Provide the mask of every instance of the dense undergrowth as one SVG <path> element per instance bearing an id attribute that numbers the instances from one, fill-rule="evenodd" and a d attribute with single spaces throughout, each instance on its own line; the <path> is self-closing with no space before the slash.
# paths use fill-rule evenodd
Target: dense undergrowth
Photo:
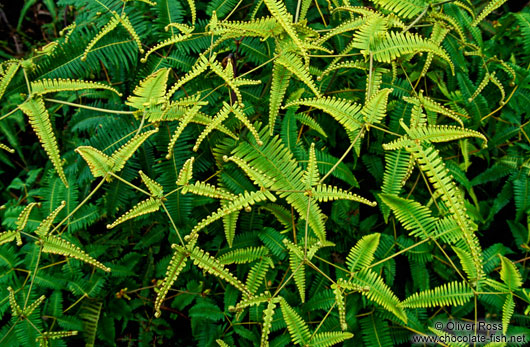
<path id="1" fill-rule="evenodd" d="M 527 288 L 530 235 L 530 9 L 512 12 L 504 1 L 377 0 L 373 1 L 183 0 L 60 0 L 43 2 L 56 17 L 73 18 L 54 40 L 21 57 L 0 63 L 0 221 L 0 342 L 1 346 L 63 345 L 286 346 L 291 344 L 373 346 L 409 345 L 416 336 L 445 336 L 445 345 L 461 345 L 446 336 L 457 333 L 439 322 L 501 323 L 487 333 L 523 341 L 530 336 L 530 292 Z M 50 26 L 53 32 L 62 22 L 55 19 Z"/>

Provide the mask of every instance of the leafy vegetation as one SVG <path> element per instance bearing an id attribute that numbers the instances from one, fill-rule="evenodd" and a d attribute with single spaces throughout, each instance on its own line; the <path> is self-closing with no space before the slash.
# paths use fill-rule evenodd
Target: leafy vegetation
<path id="1" fill-rule="evenodd" d="M 56 38 L 22 57 L 7 57 L 0 65 L 0 183 L 2 231 L 0 235 L 0 346 L 118 345 L 329 346 L 341 343 L 358 346 L 409 345 L 413 334 L 439 336 L 453 332 L 436 329 L 435 322 L 451 320 L 501 322 L 504 335 L 530 338 L 530 292 L 527 287 L 530 226 L 530 9 L 512 12 L 504 0 L 245 1 L 117 0 L 43 0 L 59 27 L 58 13 L 65 12 L 65 25 Z M 26 1 L 18 26 L 35 2 Z"/>

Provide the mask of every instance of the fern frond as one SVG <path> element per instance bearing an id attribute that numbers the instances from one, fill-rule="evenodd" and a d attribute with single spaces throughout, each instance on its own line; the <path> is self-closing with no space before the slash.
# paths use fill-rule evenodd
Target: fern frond
<path id="1" fill-rule="evenodd" d="M 42 295 L 32 303 L 26 307 L 23 311 L 23 314 L 27 317 L 28 317 L 34 312 L 36 308 L 42 304 L 46 298 L 46 296 L 44 295 Z"/>
<path id="2" fill-rule="evenodd" d="M 380 236 L 379 232 L 363 236 L 350 251 L 346 259 L 346 263 L 349 270 L 353 273 L 361 270 L 369 266 L 373 261 L 375 252 L 379 244 Z"/>
<path id="3" fill-rule="evenodd" d="M 317 121 L 312 118 L 308 115 L 304 113 L 296 113 L 295 116 L 296 120 L 310 129 L 315 131 L 320 134 L 323 138 L 327 138 L 327 135 L 324 130 Z"/>
<path id="4" fill-rule="evenodd" d="M 42 221 L 36 229 L 35 232 L 38 235 L 42 237 L 46 236 L 48 233 L 54 220 L 61 210 L 65 207 L 66 203 L 65 201 L 62 201 L 60 205 L 53 211 L 43 220 Z"/>
<path id="5" fill-rule="evenodd" d="M 144 63 L 147 62 L 147 58 L 152 54 L 162 48 L 173 45 L 177 43 L 178 43 L 189 40 L 192 36 L 191 37 L 191 33 L 183 33 L 185 34 L 176 35 L 172 36 L 164 41 L 160 42 L 150 49 L 149 49 L 145 55 L 141 60 L 140 58 L 140 62 Z M 178 24 L 176 23 L 171 23 L 174 24 Z"/>
<path id="6" fill-rule="evenodd" d="M 365 20 L 364 18 L 356 18 L 346 21 L 335 27 L 324 35 L 315 42 L 317 44 L 321 44 L 327 41 L 331 38 L 335 36 L 340 35 L 347 32 L 357 30 L 364 24 Z"/>
<path id="7" fill-rule="evenodd" d="M 339 279 L 337 282 L 332 284 L 331 287 L 333 291 L 335 298 L 335 303 L 337 307 L 339 314 L 339 318 L 341 329 L 343 331 L 348 329 L 348 326 L 346 322 L 346 309 L 344 297 L 342 290 L 341 285 L 343 281 Z"/>
<path id="8" fill-rule="evenodd" d="M 42 252 L 55 254 L 62 255 L 68 257 L 74 258 L 92 265 L 101 269 L 104 271 L 109 272 L 112 270 L 90 256 L 82 250 L 77 246 L 57 236 L 53 235 L 47 235 L 38 241 L 42 246 Z"/>
<path id="9" fill-rule="evenodd" d="M 256 85 L 262 82 L 258 80 L 254 80 L 239 78 L 235 78 L 231 60 L 230 59 L 224 69 L 219 62 L 214 60 L 210 60 L 209 66 L 214 73 L 221 77 L 234 93 L 236 97 L 238 103 L 242 105 L 243 103 L 242 96 L 239 87 L 245 85 Z"/>
<path id="10" fill-rule="evenodd" d="M 431 237 L 433 231 L 435 227 L 436 218 L 433 217 L 431 212 L 428 208 L 413 200 L 402 198 L 394 194 L 380 194 L 379 196 L 384 203 L 391 208 L 404 229 L 410 231 L 409 235 L 423 238 L 423 239 Z"/>
<path id="11" fill-rule="evenodd" d="M 46 346 L 48 345 L 48 341 L 51 340 L 60 339 L 65 337 L 74 336 L 78 334 L 78 331 L 57 331 L 51 332 L 42 332 L 42 335 L 38 336 L 35 342 L 39 342 L 40 346 Z"/>
<path id="12" fill-rule="evenodd" d="M 432 125 L 428 126 L 414 127 L 406 131 L 411 139 L 435 143 L 442 142 L 446 142 L 468 137 L 473 137 L 480 138 L 483 142 L 483 147 L 486 147 L 487 140 L 485 136 L 479 132 L 469 129 L 461 128 L 456 126 L 442 125 Z"/>
<path id="13" fill-rule="evenodd" d="M 400 192 L 404 184 L 412 169 L 411 164 L 412 164 L 411 155 L 401 148 L 400 150 L 385 152 L 385 169 L 383 177 L 382 193 L 387 194 L 393 194 L 398 195 Z M 388 205 L 382 203 L 381 207 L 386 221 L 390 211 Z"/>
<path id="14" fill-rule="evenodd" d="M 418 97 L 421 104 L 426 110 L 438 113 L 446 116 L 456 121 L 463 127 L 463 123 L 459 115 L 450 109 L 425 96 L 421 92 Z M 403 98 L 406 100 L 407 102 L 407 98 Z"/>
<path id="15" fill-rule="evenodd" d="M 28 204 L 19 215 L 16 222 L 17 230 L 21 231 L 25 228 L 27 223 L 29 219 L 29 216 L 31 212 L 34 207 L 40 207 L 42 203 L 37 203 L 33 202 Z"/>
<path id="16" fill-rule="evenodd" d="M 107 173 L 111 172 L 114 165 L 114 161 L 110 157 L 98 150 L 90 146 L 79 146 L 75 150 L 87 163 L 91 172 L 94 177 L 104 177 Z"/>
<path id="17" fill-rule="evenodd" d="M 120 21 L 122 25 L 129 33 L 137 45 L 140 53 L 143 55 L 144 51 L 140 38 L 129 19 L 126 15 L 124 11 L 120 17 Z"/>
<path id="18" fill-rule="evenodd" d="M 300 316 L 299 314 L 294 311 L 284 299 L 280 301 L 282 313 L 284 319 L 291 337 L 293 343 L 304 346 L 309 344 L 310 340 L 310 335 L 308 326 Z"/>
<path id="19" fill-rule="evenodd" d="M 239 301 L 235 307 L 231 306 L 227 309 L 231 312 L 240 312 L 249 307 L 262 305 L 260 304 L 271 301 L 276 302 L 280 301 L 280 297 L 272 298 L 270 292 L 266 291 L 266 292 L 260 294 L 249 298 L 248 297 L 244 297 Z"/>
<path id="20" fill-rule="evenodd" d="M 309 192 L 305 193 L 317 201 L 321 202 L 322 201 L 344 200 L 356 201 L 373 207 L 377 205 L 377 203 L 368 200 L 356 194 L 351 193 L 344 190 L 335 186 L 330 186 L 323 184 L 318 185 Z"/>
<path id="21" fill-rule="evenodd" d="M 347 130 L 352 132 L 362 127 L 362 123 L 360 116 L 361 107 L 357 104 L 350 102 L 349 100 L 332 97 L 326 97 L 322 98 L 302 99 L 288 103 L 284 107 L 285 109 L 296 105 L 302 105 L 319 109 L 329 114 Z"/>
<path id="22" fill-rule="evenodd" d="M 9 231 L 1 232 L 0 235 L 0 245 L 10 242 L 16 239 L 17 239 L 17 245 L 21 246 L 21 241 L 19 244 L 18 240 L 20 239 L 20 231 L 16 230 L 7 230 Z"/>
<path id="23" fill-rule="evenodd" d="M 307 168 L 304 172 L 302 180 L 307 191 L 313 186 L 317 185 L 320 179 L 320 175 L 318 169 L 316 156 L 315 151 L 315 145 L 313 142 L 310 147 L 308 162 Z"/>
<path id="24" fill-rule="evenodd" d="M 235 156 L 230 156 L 232 157 L 223 158 L 227 161 L 231 161 L 238 165 L 253 182 L 257 185 L 261 187 L 269 187 L 273 185 L 276 179 L 269 177 L 266 173 L 251 166 L 246 162 L 240 158 Z"/>
<path id="25" fill-rule="evenodd" d="M 223 106 L 217 113 L 213 119 L 205 128 L 200 134 L 197 138 L 196 142 L 193 148 L 193 151 L 197 151 L 202 141 L 206 138 L 208 134 L 212 131 L 225 120 L 232 111 L 232 107 L 227 103 L 223 101 Z"/>
<path id="26" fill-rule="evenodd" d="M 157 105 L 166 102 L 165 95 L 170 69 L 166 68 L 162 68 L 153 73 L 141 81 L 136 87 L 133 92 L 133 95 L 130 95 L 125 103 L 126 104 L 136 109 L 144 109 L 148 107 Z"/>
<path id="27" fill-rule="evenodd" d="M 245 283 L 246 286 L 251 293 L 254 294 L 257 292 L 263 282 L 264 282 L 265 276 L 269 268 L 274 266 L 272 262 L 269 258 L 263 258 L 253 265 L 248 273 L 247 279 Z"/>
<path id="28" fill-rule="evenodd" d="M 510 321 L 513 315 L 515 307 L 515 303 L 511 292 L 510 294 L 506 295 L 506 299 L 502 309 L 502 324 L 503 334 L 506 334 L 509 326 L 510 325 Z"/>
<path id="29" fill-rule="evenodd" d="M 428 290 L 416 293 L 410 296 L 401 303 L 402 307 L 411 308 L 423 308 L 441 306 L 459 306 L 463 305 L 474 297 L 473 292 L 465 282 L 451 282 Z"/>
<path id="30" fill-rule="evenodd" d="M 224 265 L 233 264 L 240 264 L 249 263 L 266 256 L 269 253 L 266 247 L 261 246 L 259 247 L 250 247 L 242 249 L 231 251 L 222 255 L 218 257 L 219 262 Z"/>
<path id="31" fill-rule="evenodd" d="M 67 79 L 42 79 L 30 83 L 31 88 L 31 92 L 34 94 L 41 95 L 51 93 L 66 91 L 74 91 L 90 89 L 102 89 L 112 91 L 121 97 L 121 93 L 114 88 L 108 85 L 102 83 L 90 81 L 77 80 Z"/>
<path id="32" fill-rule="evenodd" d="M 519 288 L 523 285 L 522 277 L 519 271 L 516 267 L 515 264 L 505 257 L 501 255 L 499 255 L 501 262 L 501 268 L 500 275 L 503 282 L 508 286 L 510 290 L 514 290 Z"/>
<path id="33" fill-rule="evenodd" d="M 314 94 L 319 99 L 321 95 L 311 76 L 307 66 L 304 63 L 300 57 L 294 53 L 288 52 L 282 54 L 276 59 L 276 63 L 280 64 L 293 74 L 309 88 Z M 276 0 L 269 0 L 274 1 Z"/>
<path id="34" fill-rule="evenodd" d="M 467 101 L 470 103 L 480 94 L 490 81 L 490 74 L 486 72 L 482 80 L 471 96 L 469 97 Z"/>
<path id="35" fill-rule="evenodd" d="M 454 65 L 447 53 L 435 43 L 424 39 L 418 35 L 412 34 L 408 32 L 402 33 L 391 32 L 386 34 L 384 39 L 374 43 L 370 50 L 373 55 L 374 60 L 389 63 L 393 60 L 403 55 L 408 54 L 422 52 L 431 53 L 438 56 L 447 62 L 449 65 L 453 74 L 454 74 Z M 369 54 L 366 50 L 363 54 Z"/>
<path id="36" fill-rule="evenodd" d="M 181 119 L 179 124 L 177 128 L 171 137 L 168 146 L 168 153 L 165 158 L 169 160 L 172 157 L 175 144 L 180 136 L 184 130 L 192 120 L 196 117 L 197 113 L 201 106 L 197 104 L 192 107 L 192 108 L 187 110 L 184 115 Z M 210 121 L 205 124 L 211 124 L 211 119 Z"/>
<path id="37" fill-rule="evenodd" d="M 231 201 L 235 199 L 236 195 L 207 183 L 196 181 L 193 185 L 187 184 L 183 186 L 181 193 L 185 194 L 188 192 L 198 195 L 210 197 L 218 199 L 223 199 Z"/>
<path id="38" fill-rule="evenodd" d="M 91 40 L 87 46 L 86 46 L 82 56 L 81 57 L 81 61 L 86 61 L 88 54 L 91 50 L 101 39 L 102 38 L 111 31 L 115 29 L 120 22 L 120 20 L 118 16 L 117 15 L 113 15 L 109 22 L 102 27 L 98 32 L 96 36 Z"/>
<path id="39" fill-rule="evenodd" d="M 507 0 L 491 0 L 482 11 L 473 21 L 470 25 L 474 27 L 479 23 L 487 16 L 496 9 L 503 5 L 506 1 Z"/>
<path id="40" fill-rule="evenodd" d="M 193 248 L 189 250 L 179 245 L 173 246 L 180 252 L 184 254 L 189 254 L 189 256 L 193 261 L 193 263 L 202 269 L 215 276 L 219 278 L 224 280 L 249 297 L 251 298 L 252 294 L 248 289 L 243 283 L 228 271 L 217 259 L 213 257 L 208 253 L 197 247 L 193 247 Z"/>
<path id="41" fill-rule="evenodd" d="M 293 18 L 291 14 L 287 10 L 284 3 L 278 0 L 264 0 L 265 4 L 273 16 L 282 27 L 287 34 L 292 40 L 295 45 L 305 54 L 304 46 L 299 38 L 293 25 Z"/>
<path id="42" fill-rule="evenodd" d="M 223 215 L 222 221 L 223 219 L 223 227 L 225 235 L 225 237 L 230 248 L 233 246 L 233 242 L 235 235 L 237 224 L 238 219 L 240 212 L 241 211 L 236 211 L 224 216 Z M 227 206 L 225 205 L 229 202 L 226 200 L 222 200 L 221 204 L 223 205 L 221 206 Z"/>
<path id="43" fill-rule="evenodd" d="M 293 276 L 295 283 L 300 295 L 301 301 L 303 303 L 305 302 L 306 286 L 306 278 L 304 259 L 304 254 L 302 250 L 299 246 L 294 244 L 287 239 L 283 239 L 284 243 L 289 251 L 289 263 Z"/>
<path id="44" fill-rule="evenodd" d="M 386 114 L 388 99 L 389 94 L 394 90 L 391 88 L 386 88 L 380 90 L 376 93 L 371 96 L 366 102 L 364 106 L 361 111 L 364 120 L 368 125 L 380 123 Z"/>
<path id="45" fill-rule="evenodd" d="M 187 159 L 179 173 L 176 183 L 178 185 L 182 186 L 187 185 L 191 178 L 192 178 L 193 170 L 193 164 L 195 157 L 190 157 L 192 158 Z"/>
<path id="46" fill-rule="evenodd" d="M 196 62 L 187 73 L 176 82 L 169 90 L 166 95 L 166 98 L 169 100 L 178 89 L 186 83 L 190 81 L 198 76 L 208 68 L 209 62 L 207 58 L 203 55 L 201 55 Z"/>
<path id="47" fill-rule="evenodd" d="M 115 173 L 120 171 L 125 165 L 128 160 L 143 143 L 153 134 L 158 132 L 158 128 L 136 135 L 123 145 L 111 155 L 111 158 L 114 163 L 112 170 Z"/>
<path id="48" fill-rule="evenodd" d="M 227 204 L 226 207 L 219 208 L 218 210 L 201 221 L 193 228 L 192 233 L 193 235 L 203 228 L 226 215 L 250 206 L 259 202 L 268 200 L 273 202 L 276 201 L 276 197 L 268 191 L 260 191 L 250 192 L 246 191 L 241 195 L 237 196 L 234 200 Z"/>
<path id="49" fill-rule="evenodd" d="M 440 45 L 450 30 L 442 25 L 441 22 L 436 21 L 434 24 L 430 40 L 435 43 L 439 45 Z M 426 59 L 424 66 L 421 72 L 420 76 L 426 76 L 427 72 L 428 71 L 433 59 L 434 55 L 434 54 L 429 52 Z"/>
<path id="50" fill-rule="evenodd" d="M 274 129 L 275 123 L 284 97 L 291 78 L 292 73 L 286 68 L 282 65 L 275 62 L 273 67 L 272 74 L 272 78 L 269 101 L 269 125 L 270 133 L 272 136 Z"/>
<path id="51" fill-rule="evenodd" d="M 23 311 L 16 301 L 15 294 L 14 290 L 9 286 L 8 285 L 7 289 L 9 293 L 8 297 L 12 313 L 12 316 L 17 317 L 18 317 L 23 314 Z"/>
<path id="52" fill-rule="evenodd" d="M 13 63 L 9 64 L 8 65 L 7 69 L 4 70 L 0 79 L 0 101 L 1 99 L 4 94 L 7 87 L 15 75 L 20 65 L 17 61 L 17 63 Z"/>
<path id="53" fill-rule="evenodd" d="M 15 153 L 15 150 L 11 148 L 4 144 L 0 143 L 0 149 L 4 150 L 10 153 Z"/>
<path id="54" fill-rule="evenodd" d="M 329 73 L 339 69 L 355 69 L 366 70 L 369 68 L 366 62 L 362 60 L 354 60 L 350 61 L 346 61 L 337 63 L 333 63 L 329 64 L 327 68 L 323 71 L 321 75 L 317 77 L 318 81 L 322 80 L 325 76 L 329 74 Z"/>
<path id="55" fill-rule="evenodd" d="M 408 19 L 416 16 L 420 14 L 425 8 L 427 4 L 425 0 L 374 0 L 375 4 L 380 6 L 386 10 L 390 11 L 403 18 Z"/>
<path id="56" fill-rule="evenodd" d="M 147 214 L 158 211 L 162 203 L 160 199 L 149 198 L 140 202 L 135 206 L 117 219 L 112 223 L 107 225 L 107 229 L 111 229 L 120 224 L 128 220 Z"/>
<path id="57" fill-rule="evenodd" d="M 167 268 L 166 273 L 159 290 L 156 298 L 154 306 L 155 310 L 155 317 L 160 317 L 161 315 L 160 307 L 161 307 L 169 290 L 177 278 L 180 273 L 184 268 L 188 257 L 177 249 L 173 243 L 172 248 L 175 249 L 174 253 Z"/>
<path id="58" fill-rule="evenodd" d="M 261 140 L 258 132 L 253 125 L 246 116 L 241 108 L 240 104 L 236 104 L 232 106 L 232 111 L 238 120 L 240 120 L 247 128 L 253 136 L 255 138 L 256 142 L 259 146 L 263 145 L 263 143 Z"/>
<path id="59" fill-rule="evenodd" d="M 355 275 L 350 282 L 368 290 L 361 291 L 361 294 L 365 296 L 370 300 L 380 305 L 406 323 L 408 319 L 406 314 L 400 305 L 400 301 L 385 283 L 381 277 L 370 269 L 365 269 Z"/>
<path id="60" fill-rule="evenodd" d="M 272 326 L 273 317 L 275 308 L 277 307 L 277 301 L 271 299 L 268 303 L 267 307 L 264 309 L 263 314 L 263 320 L 260 347 L 268 347 L 269 343 L 268 339 Z"/>
<path id="61" fill-rule="evenodd" d="M 153 197 L 158 198 L 162 198 L 163 196 L 163 186 L 158 183 L 150 178 L 140 170 L 139 173 L 143 183 L 144 183 Z"/>
<path id="62" fill-rule="evenodd" d="M 321 332 L 323 333 L 318 333 L 312 337 L 310 341 L 309 346 L 316 347 L 325 347 L 332 346 L 339 343 L 344 341 L 353 337 L 353 334 L 349 332 Z"/>
<path id="63" fill-rule="evenodd" d="M 35 96 L 22 104 L 19 107 L 28 117 L 30 124 L 37 135 L 42 146 L 46 152 L 56 170 L 58 175 L 66 187 L 68 187 L 68 183 L 61 164 L 60 156 L 57 141 L 53 132 L 49 114 L 45 106 L 43 99 L 39 96 Z"/>

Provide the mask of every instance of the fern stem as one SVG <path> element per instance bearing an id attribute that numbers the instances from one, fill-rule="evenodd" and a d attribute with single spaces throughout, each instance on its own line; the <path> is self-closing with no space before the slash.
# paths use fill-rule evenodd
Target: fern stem
<path id="1" fill-rule="evenodd" d="M 174 222 L 171 216 L 164 203 L 162 201 L 162 206 L 168 217 L 171 223 L 177 234 L 182 245 L 185 246 L 185 244 Z"/>
<path id="2" fill-rule="evenodd" d="M 86 198 L 71 211 L 67 216 L 52 229 L 49 233 L 50 234 L 51 234 L 55 231 L 65 222 L 87 202 L 92 196 L 102 185 L 106 179 L 107 175 L 103 177 L 96 187 L 88 194 Z"/>
<path id="3" fill-rule="evenodd" d="M 102 112 L 120 114 L 133 114 L 136 112 L 130 111 L 126 111 L 114 110 L 106 109 L 95 107 L 83 105 L 55 99 L 45 98 L 43 99 L 47 101 L 66 105 L 81 108 L 97 111 Z"/>
<path id="4" fill-rule="evenodd" d="M 315 330 L 313 332 L 309 340 L 309 343 L 318 331 L 324 322 L 328 317 L 329 315 L 336 305 L 336 301 L 335 301 L 329 310 L 328 310 L 326 314 L 319 323 Z"/>
<path id="5" fill-rule="evenodd" d="M 305 263 L 310 267 L 314 269 L 316 271 L 322 275 L 327 279 L 334 284 L 336 284 L 336 282 L 332 279 L 315 265 L 309 260 L 307 259 L 305 259 Z"/>
<path id="6" fill-rule="evenodd" d="M 288 279 L 284 281 L 281 284 L 276 290 L 274 294 L 273 293 L 272 298 L 276 297 L 276 296 L 286 285 L 293 277 L 294 275 L 299 269 L 302 266 L 303 262 L 300 262 L 296 269 L 292 272 Z"/>
<path id="7" fill-rule="evenodd" d="M 304 245 L 304 260 L 307 260 L 307 252 L 308 246 L 307 248 L 308 238 L 308 230 L 309 218 L 311 202 L 311 197 L 309 194 L 308 199 L 308 204 L 305 218 Z"/>
<path id="8" fill-rule="evenodd" d="M 135 189 L 149 196 L 151 196 L 151 194 L 139 187 L 125 180 L 119 176 L 115 174 L 112 172 L 110 172 L 110 175 L 115 178 L 116 178 L 121 181 L 121 182 L 126 184 Z"/>
<path id="9" fill-rule="evenodd" d="M 294 21 L 296 24 L 299 20 L 300 11 L 301 5 L 302 0 L 298 0 L 297 3 L 297 5 L 295 15 Z"/>
<path id="10" fill-rule="evenodd" d="M 0 117 L 0 121 L 8 117 L 14 113 L 18 110 L 19 110 L 19 109 L 18 105 L 16 108 L 4 115 Z"/>
<path id="11" fill-rule="evenodd" d="M 164 195 L 165 199 L 166 198 L 179 190 L 180 190 L 184 187 L 179 187 L 171 191 Z"/>
<path id="12" fill-rule="evenodd" d="M 318 184 L 322 184 L 327 177 L 334 171 L 345 158 L 354 146 L 357 141 L 361 136 L 364 132 L 365 129 L 364 126 L 351 144 L 341 157 L 326 174 L 318 183 Z"/>
<path id="13" fill-rule="evenodd" d="M 39 251 L 37 261 L 33 272 L 28 291 L 25 301 L 23 309 L 24 310 L 26 309 L 29 299 L 36 274 L 37 273 L 39 269 L 38 267 L 40 260 L 43 246 L 41 244 L 39 247 Z"/>
<path id="14" fill-rule="evenodd" d="M 424 9 L 413 22 L 410 23 L 407 27 L 403 29 L 402 33 L 404 33 L 408 31 L 410 29 L 418 22 L 424 17 L 428 10 L 430 6 L 431 5 L 427 5 Z"/>

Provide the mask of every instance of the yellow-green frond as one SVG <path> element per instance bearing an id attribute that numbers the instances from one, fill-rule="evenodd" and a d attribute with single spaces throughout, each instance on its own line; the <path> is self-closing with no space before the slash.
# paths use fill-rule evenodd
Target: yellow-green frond
<path id="1" fill-rule="evenodd" d="M 505 257 L 501 255 L 499 255 L 501 262 L 501 268 L 500 275 L 503 282 L 508 286 L 510 290 L 514 290 L 520 288 L 523 284 L 521 275 L 515 264 Z"/>
<path id="2" fill-rule="evenodd" d="M 386 114 L 388 99 L 389 94 L 394 90 L 391 88 L 380 89 L 376 94 L 373 94 L 366 102 L 364 106 L 361 111 L 364 120 L 368 125 L 380 123 Z"/>
<path id="3" fill-rule="evenodd" d="M 39 225 L 35 231 L 36 234 L 42 237 L 46 236 L 49 231 L 54 220 L 61 210 L 65 207 L 66 203 L 65 201 L 62 201 L 60 205 L 45 218 Z"/>
<path id="4" fill-rule="evenodd" d="M 356 194 L 351 193 L 335 186 L 331 186 L 323 184 L 320 184 L 313 188 L 310 192 L 305 193 L 310 196 L 317 201 L 322 201 L 347 200 L 356 201 L 373 207 L 377 205 L 376 201 L 372 202 Z"/>
<path id="5" fill-rule="evenodd" d="M 0 245 L 10 242 L 16 239 L 17 237 L 17 240 L 20 239 L 20 231 L 16 230 L 7 230 L 9 231 L 1 232 L 0 235 Z M 21 246 L 19 245 L 17 241 L 17 245 Z"/>
<path id="6" fill-rule="evenodd" d="M 165 95 L 170 69 L 166 68 L 162 68 L 153 73 L 140 82 L 133 91 L 133 95 L 129 96 L 125 103 L 130 106 L 137 109 L 142 109 L 160 104 L 165 102 Z"/>
<path id="7" fill-rule="evenodd" d="M 285 300 L 281 300 L 280 303 L 283 317 L 286 324 L 291 337 L 293 343 L 298 345 L 305 346 L 309 343 L 311 337 L 308 326 L 296 311 L 292 308 L 289 305 Z"/>
<path id="8" fill-rule="evenodd" d="M 289 52 L 280 55 L 276 60 L 277 63 L 280 64 L 293 74 L 309 88 L 315 95 L 318 99 L 321 95 L 321 94 L 311 76 L 307 66 L 305 65 L 300 56 Z"/>
<path id="9" fill-rule="evenodd" d="M 379 232 L 363 236 L 350 251 L 346 259 L 346 264 L 349 270 L 353 273 L 368 267 L 373 261 L 375 252 L 379 244 L 380 236 Z"/>
<path id="10" fill-rule="evenodd" d="M 318 169 L 316 156 L 315 151 L 315 145 L 313 142 L 310 147 L 308 162 L 307 167 L 303 174 L 302 181 L 305 185 L 305 189 L 309 189 L 314 186 L 317 185 L 320 179 L 320 175 Z"/>
<path id="11" fill-rule="evenodd" d="M 81 57 L 81 61 L 85 61 L 89 52 L 97 43 L 102 38 L 111 31 L 115 29 L 120 22 L 120 18 L 116 15 L 110 19 L 108 23 L 104 25 L 96 35 L 89 43 L 85 48 L 83 55 Z"/>
<path id="12" fill-rule="evenodd" d="M 140 202 L 131 209 L 121 216 L 115 221 L 112 223 L 107 225 L 107 228 L 110 229 L 126 221 L 137 217 L 143 215 L 158 211 L 162 203 L 160 199 L 149 198 Z"/>
<path id="13" fill-rule="evenodd" d="M 5 69 L 3 74 L 0 79 L 0 101 L 1 99 L 4 94 L 7 87 L 17 72 L 20 65 L 19 63 L 11 63 L 10 65 L 9 63 L 7 69 Z"/>
<path id="14" fill-rule="evenodd" d="M 108 156 L 102 152 L 90 146 L 80 146 L 74 150 L 86 161 L 91 172 L 94 177 L 102 177 L 106 176 L 110 171 L 111 173 L 114 166 L 114 161 Z"/>
<path id="15" fill-rule="evenodd" d="M 141 178 L 143 182 L 146 186 L 153 197 L 160 198 L 163 196 L 163 186 L 158 183 L 150 178 L 140 170 L 139 173 Z"/>
<path id="16" fill-rule="evenodd" d="M 111 158 L 114 163 L 112 170 L 115 173 L 121 170 L 125 165 L 128 160 L 143 143 L 148 138 L 153 134 L 158 132 L 158 127 L 153 130 L 149 131 L 136 135 L 112 154 Z"/>
<path id="17" fill-rule="evenodd" d="M 282 65 L 275 62 L 273 67 L 272 74 L 272 79 L 270 95 L 269 102 L 269 126 L 270 134 L 272 134 L 274 130 L 275 123 L 287 88 L 289 84 L 292 73 L 286 68 Z"/>
<path id="18" fill-rule="evenodd" d="M 213 119 L 205 128 L 198 137 L 192 151 L 197 151 L 200 145 L 210 132 L 212 131 L 225 120 L 232 111 L 232 107 L 227 103 L 223 101 L 223 107 L 217 113 Z"/>
<path id="19" fill-rule="evenodd" d="M 67 79 L 44 79 L 31 82 L 31 90 L 33 94 L 43 95 L 43 94 L 59 92 L 66 91 L 74 91 L 90 89 L 102 89 L 111 91 L 121 96 L 121 93 L 114 88 L 108 85 L 102 83 L 96 82 L 79 80 Z"/>
<path id="20" fill-rule="evenodd" d="M 176 183 L 176 184 L 180 186 L 187 185 L 191 178 L 192 178 L 193 170 L 193 164 L 195 157 L 190 157 L 192 158 L 187 159 L 179 173 Z"/>
<path id="21" fill-rule="evenodd" d="M 335 345 L 353 337 L 354 335 L 349 332 L 323 332 L 316 334 L 312 337 L 308 346 L 315 347 L 327 347 Z"/>
<path id="22" fill-rule="evenodd" d="M 503 5 L 506 1 L 507 0 L 491 0 L 482 11 L 473 21 L 470 26 L 475 26 L 479 23 L 487 16 L 496 9 Z"/>
<path id="23" fill-rule="evenodd" d="M 174 243 L 171 248 L 175 249 L 174 253 L 167 268 L 165 276 L 160 287 L 158 291 L 154 306 L 155 310 L 155 317 L 161 317 L 161 311 L 160 309 L 170 288 L 176 280 L 181 271 L 183 270 L 186 264 L 187 256 L 186 254 L 179 251 Z"/>
<path id="24" fill-rule="evenodd" d="M 222 199 L 231 201 L 235 199 L 236 195 L 210 184 L 204 182 L 196 181 L 193 185 L 189 184 L 184 185 L 181 191 L 182 195 L 190 192 L 197 195 L 205 196 L 218 199 Z"/>
<path id="25" fill-rule="evenodd" d="M 145 63 L 150 55 L 160 49 L 178 43 L 185 41 L 191 38 L 193 36 L 189 33 L 183 33 L 185 34 L 175 35 L 159 43 L 147 51 L 147 52 L 143 58 L 142 57 L 140 62 Z M 176 24 L 178 23 L 174 23 L 172 24 Z"/>
<path id="26" fill-rule="evenodd" d="M 474 296 L 474 294 L 470 287 L 464 282 L 451 282 L 431 289 L 416 293 L 410 296 L 402 302 L 402 307 L 409 308 L 424 308 L 442 306 L 460 306 L 470 301 Z"/>
<path id="27" fill-rule="evenodd" d="M 19 215 L 16 222 L 17 230 L 23 230 L 28 222 L 29 216 L 32 210 L 35 206 L 40 207 L 40 205 L 42 204 L 33 202 L 33 203 L 28 204 Z"/>

